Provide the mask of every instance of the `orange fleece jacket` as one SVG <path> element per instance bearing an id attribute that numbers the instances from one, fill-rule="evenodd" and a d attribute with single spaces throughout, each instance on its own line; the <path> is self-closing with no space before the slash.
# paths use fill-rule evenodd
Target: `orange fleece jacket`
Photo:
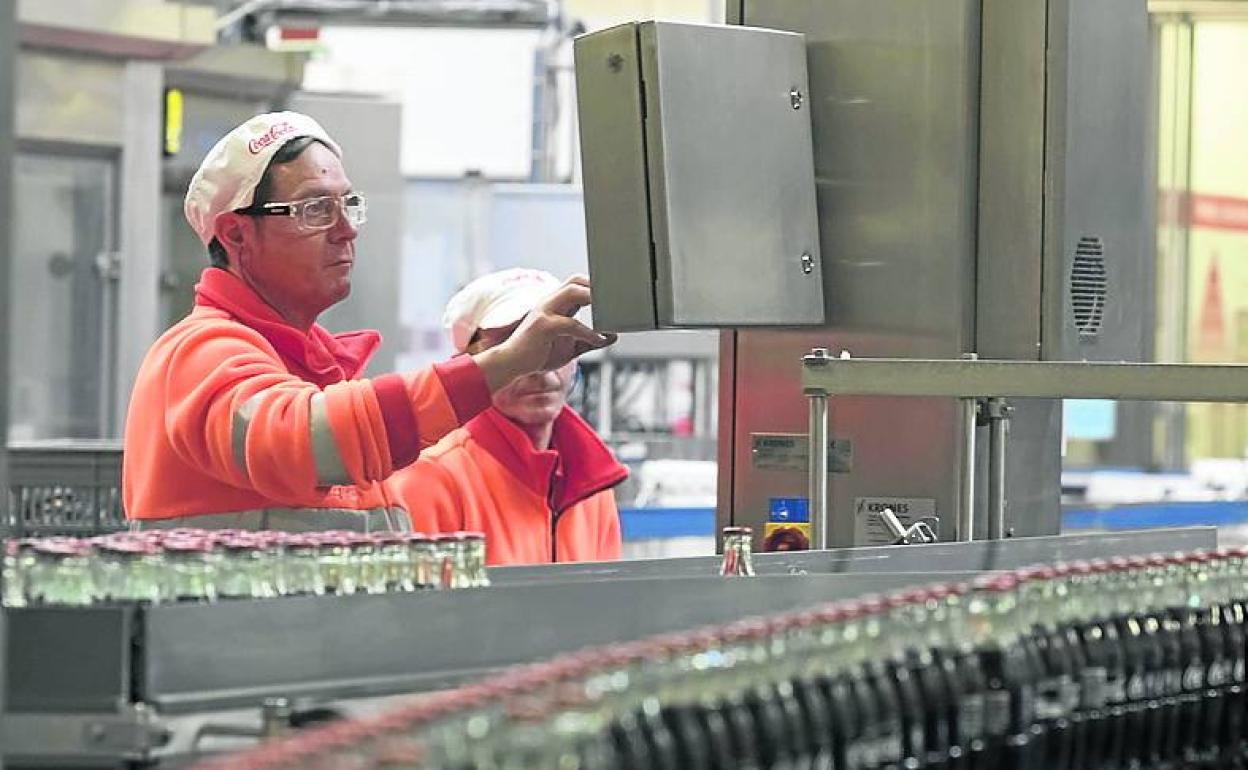
<path id="1" fill-rule="evenodd" d="M 401 505 L 388 478 L 428 446 L 487 407 L 491 399 L 482 372 L 468 356 L 409 375 L 392 374 L 357 380 L 381 339 L 374 330 L 334 336 L 315 324 L 308 334 L 288 324 L 242 281 L 222 269 L 208 268 L 196 288 L 196 308 L 154 342 L 138 372 L 129 407 L 124 437 L 123 500 L 128 519 L 159 519 L 270 508 L 341 508 L 357 510 Z"/>
<path id="2" fill-rule="evenodd" d="M 629 474 L 581 417 L 566 406 L 555 422 L 550 450 L 536 451 L 527 435 L 494 407 L 487 410 L 431 448 L 400 476 L 399 487 L 417 532 L 481 531 L 486 534 L 487 562 L 492 565 L 611 560 L 619 558 L 621 550 L 620 525 L 612 488 Z"/>

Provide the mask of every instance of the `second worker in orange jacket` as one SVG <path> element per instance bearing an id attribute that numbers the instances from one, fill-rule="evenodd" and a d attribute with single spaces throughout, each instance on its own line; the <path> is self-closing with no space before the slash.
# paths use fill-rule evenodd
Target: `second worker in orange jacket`
<path id="1" fill-rule="evenodd" d="M 493 394 L 493 405 L 450 434 L 399 475 L 398 487 L 417 531 L 438 532 L 472 530 L 486 533 L 487 562 L 492 565 L 617 559 L 621 550 L 620 525 L 612 488 L 627 478 L 627 472 L 588 424 L 565 403 L 575 363 L 558 368 L 521 377 Z M 536 270 L 512 269 L 486 275 L 470 283 L 449 302 L 444 319 L 457 352 L 474 356 L 506 342 L 521 320 L 560 285 L 552 275 Z"/>

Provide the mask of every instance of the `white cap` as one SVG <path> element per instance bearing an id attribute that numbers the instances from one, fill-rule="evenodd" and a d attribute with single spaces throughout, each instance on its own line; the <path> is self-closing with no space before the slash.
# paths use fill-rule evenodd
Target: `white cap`
<path id="1" fill-rule="evenodd" d="M 252 205 L 254 192 L 272 157 L 288 140 L 308 135 L 323 142 L 341 158 L 341 149 L 315 120 L 303 114 L 286 111 L 255 116 L 229 132 L 208 153 L 190 182 L 184 204 L 185 218 L 206 246 L 213 237 L 218 215 Z"/>
<path id="2" fill-rule="evenodd" d="M 454 348 L 458 352 L 464 352 L 475 333 L 480 329 L 492 329 L 506 327 L 520 320 L 558 289 L 561 283 L 556 277 L 544 271 L 524 268 L 511 268 L 482 276 L 472 281 L 450 299 L 443 316 L 443 326 L 449 330 Z"/>

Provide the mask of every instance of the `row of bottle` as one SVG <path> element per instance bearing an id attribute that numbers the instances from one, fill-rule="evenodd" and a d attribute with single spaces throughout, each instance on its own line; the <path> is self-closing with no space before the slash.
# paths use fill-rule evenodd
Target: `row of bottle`
<path id="1" fill-rule="evenodd" d="M 335 531 L 298 534 L 272 531 L 202 530 L 190 528 L 113 534 L 85 539 L 58 537 L 4 541 L 3 604 L 9 607 L 52 605 L 84 606 L 110 602 L 138 602 L 153 603 L 305 595 L 403 592 L 437 588 L 461 588 L 487 585 L 484 535 L 466 532 L 429 536 L 412 533 L 360 533 Z"/>
<path id="2" fill-rule="evenodd" d="M 213 764 L 213 768 L 359 770 L 373 768 L 633 770 L 834 768 L 838 770 L 997 770 L 1082 770 L 1244 767 L 1248 758 L 1245 622 L 1248 597 L 1248 551 L 1227 551 L 1079 563 L 985 576 L 969 585 L 939 585 L 690 633 L 584 652 L 516 670 L 468 688 L 421 697 L 381 718 L 335 725 Z"/>

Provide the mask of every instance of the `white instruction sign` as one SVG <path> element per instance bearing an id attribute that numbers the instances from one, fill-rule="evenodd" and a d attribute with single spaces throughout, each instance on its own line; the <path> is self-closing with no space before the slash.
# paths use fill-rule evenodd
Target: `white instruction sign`
<path id="1" fill-rule="evenodd" d="M 940 532 L 939 521 L 936 511 L 936 501 L 932 498 L 860 497 L 855 499 L 854 545 L 889 545 L 897 540 L 885 525 L 879 514 L 885 508 L 891 509 L 901 523 L 907 527 L 919 520 L 925 520 L 938 537 Z"/>

